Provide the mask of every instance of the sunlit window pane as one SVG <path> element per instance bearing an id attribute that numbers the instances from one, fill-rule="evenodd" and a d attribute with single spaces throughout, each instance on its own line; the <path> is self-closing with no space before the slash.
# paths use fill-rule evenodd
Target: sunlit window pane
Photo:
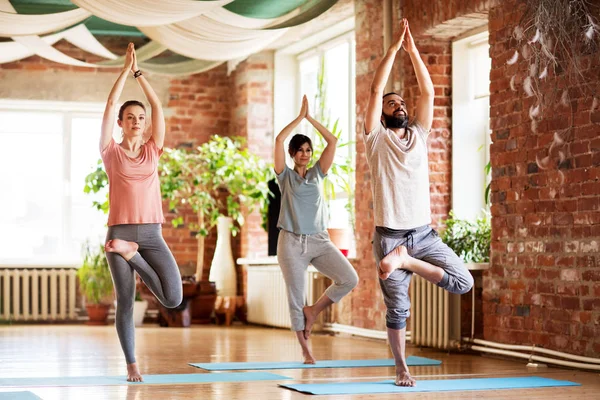
<path id="1" fill-rule="evenodd" d="M 103 241 L 106 221 L 106 216 L 101 212 L 92 208 L 92 200 L 101 202 L 105 200 L 107 189 L 95 195 L 83 193 L 85 177 L 96 169 L 99 156 L 98 146 L 101 122 L 101 117 L 75 117 L 72 121 L 71 152 L 71 182 L 70 186 L 71 200 L 71 228 L 70 236 L 67 240 L 70 252 L 75 255 L 80 253 L 83 244 L 88 240 L 92 243 L 99 243 Z"/>
<path id="2" fill-rule="evenodd" d="M 62 221 L 64 205 L 63 154 L 62 116 L 60 114 L 17 112 L 0 112 L 0 142 L 5 150 L 0 158 L 0 185 L 2 192 L 0 199 L 0 209 L 4 210 L 0 215 L 0 257 L 2 262 L 8 264 L 34 260 L 45 262 L 56 260 L 63 250 L 63 228 Z"/>
<path id="3" fill-rule="evenodd" d="M 0 214 L 0 264 L 11 265 L 39 265 L 78 264 L 81 259 L 81 245 L 89 239 L 94 243 L 101 243 L 106 230 L 105 226 L 106 216 L 92 207 L 92 196 L 83 193 L 85 176 L 95 168 L 99 156 L 98 145 L 101 120 L 101 111 L 84 116 L 78 116 L 68 111 L 43 111 L 35 106 L 23 105 L 23 111 L 0 110 L 0 142 L 5 150 L 0 158 L 0 208 L 6 211 Z M 105 192 L 95 198 L 101 202 Z M 14 151 L 22 148 L 26 144 L 27 151 Z"/>

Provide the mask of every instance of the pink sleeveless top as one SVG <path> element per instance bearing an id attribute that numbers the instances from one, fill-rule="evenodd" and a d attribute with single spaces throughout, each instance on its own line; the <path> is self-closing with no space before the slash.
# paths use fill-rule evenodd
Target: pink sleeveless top
<path id="1" fill-rule="evenodd" d="M 151 137 L 141 148 L 140 154 L 135 158 L 129 157 L 121 147 L 121 146 L 111 139 L 110 144 L 100 153 L 109 179 L 109 209 L 108 226 L 123 224 L 134 224 L 163 223 L 164 221 L 158 172 L 158 162 L 162 152 Z"/>

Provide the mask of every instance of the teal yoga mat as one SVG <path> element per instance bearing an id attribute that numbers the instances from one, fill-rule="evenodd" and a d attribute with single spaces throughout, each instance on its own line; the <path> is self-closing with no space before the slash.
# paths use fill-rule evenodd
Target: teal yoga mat
<path id="1" fill-rule="evenodd" d="M 246 373 L 185 374 L 143 375 L 144 382 L 127 382 L 125 376 L 97 376 L 75 377 L 50 377 L 28 378 L 12 378 L 0 379 L 0 387 L 4 386 L 19 387 L 46 386 L 98 386 L 121 385 L 142 385 L 165 384 L 185 384 L 204 383 L 227 382 L 254 381 L 277 380 L 286 380 L 291 378 L 266 372 L 244 372 Z"/>
<path id="2" fill-rule="evenodd" d="M 362 360 L 325 360 L 319 361 L 315 364 L 304 364 L 301 362 L 238 362 L 216 363 L 190 363 L 189 365 L 206 370 L 213 371 L 236 370 L 261 370 L 284 369 L 300 369 L 323 368 L 340 368 L 363 367 L 380 367 L 395 366 L 394 359 L 364 359 Z M 406 358 L 408 366 L 429 366 L 440 365 L 441 361 L 431 359 L 423 357 L 410 356 Z"/>
<path id="3" fill-rule="evenodd" d="M 514 377 L 492 378 L 433 380 L 419 380 L 416 387 L 400 387 L 394 385 L 394 381 L 366 382 L 327 383 L 311 384 L 280 384 L 279 386 L 297 391 L 302 393 L 318 395 L 363 394 L 419 392 L 435 392 L 481 390 L 516 389 L 573 386 L 580 386 L 580 384 L 573 382 L 533 376 L 531 377 Z"/>
<path id="4" fill-rule="evenodd" d="M 0 400 L 42 400 L 42 399 L 33 393 L 29 391 L 19 391 L 17 392 L 0 392 Z"/>

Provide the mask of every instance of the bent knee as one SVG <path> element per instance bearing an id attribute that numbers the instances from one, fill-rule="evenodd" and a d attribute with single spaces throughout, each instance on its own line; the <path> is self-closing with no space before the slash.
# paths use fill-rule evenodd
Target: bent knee
<path id="1" fill-rule="evenodd" d="M 455 291 L 453 291 L 457 294 L 466 294 L 472 289 L 474 285 L 474 279 L 471 274 L 467 271 L 467 274 L 459 279 L 456 280 L 458 284 Z"/>
<path id="2" fill-rule="evenodd" d="M 355 273 L 347 280 L 346 286 L 348 286 L 350 290 L 354 289 L 358 284 L 359 282 L 359 278 L 355 271 Z"/>
<path id="3" fill-rule="evenodd" d="M 163 305 L 168 308 L 175 308 L 182 304 L 183 298 L 182 292 L 178 292 L 164 299 Z"/>

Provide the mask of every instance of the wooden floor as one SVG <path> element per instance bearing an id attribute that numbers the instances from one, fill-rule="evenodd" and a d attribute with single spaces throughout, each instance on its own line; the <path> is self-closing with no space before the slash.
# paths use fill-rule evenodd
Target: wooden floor
<path id="1" fill-rule="evenodd" d="M 0 330 L 0 377 L 101 376 L 124 375 L 125 364 L 113 326 L 101 327 L 88 327 L 79 325 L 1 325 Z M 162 328 L 147 326 L 137 329 L 137 357 L 143 374 L 207 373 L 201 370 L 188 366 L 188 362 L 267 361 L 301 361 L 301 356 L 292 333 L 286 330 L 247 326 L 219 327 L 208 325 L 189 328 Z M 600 374 L 555 368 L 529 370 L 522 361 L 500 360 L 477 355 L 451 354 L 409 347 L 408 354 L 434 358 L 442 361 L 442 365 L 433 367 L 412 367 L 411 372 L 418 380 L 481 377 L 499 377 L 535 375 L 578 382 L 583 386 L 541 389 L 426 393 L 409 393 L 401 395 L 402 399 L 470 398 L 505 399 L 600 399 Z M 399 399 L 399 394 L 360 396 L 311 396 L 279 388 L 276 381 L 170 385 L 109 386 L 46 388 L 25 388 L 45 400 L 92 399 L 125 399 L 130 400 L 153 399 L 258 399 L 262 400 L 329 399 L 333 400 L 354 398 Z M 386 358 L 391 356 L 384 342 L 343 336 L 313 335 L 313 352 L 318 359 L 341 359 Z M 268 371 L 292 377 L 299 383 L 335 381 L 374 381 L 393 378 L 394 369 L 386 367 L 356 368 Z M 0 398 L 2 392 L 18 390 L 14 388 L 0 387 Z"/>

